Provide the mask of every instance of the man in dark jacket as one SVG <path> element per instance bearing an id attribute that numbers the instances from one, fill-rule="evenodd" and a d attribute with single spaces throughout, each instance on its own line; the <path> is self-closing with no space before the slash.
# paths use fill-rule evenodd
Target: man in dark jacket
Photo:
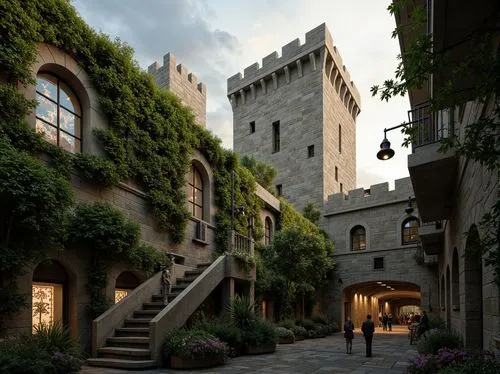
<path id="1" fill-rule="evenodd" d="M 367 320 L 363 322 L 361 329 L 363 333 L 365 339 L 366 345 L 366 357 L 371 357 L 372 355 L 372 342 L 375 329 L 375 325 L 371 319 L 371 315 L 367 314 Z"/>

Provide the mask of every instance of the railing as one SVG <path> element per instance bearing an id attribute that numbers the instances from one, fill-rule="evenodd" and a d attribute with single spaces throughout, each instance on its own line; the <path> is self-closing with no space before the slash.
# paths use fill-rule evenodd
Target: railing
<path id="1" fill-rule="evenodd" d="M 443 227 L 443 223 L 440 219 L 439 221 L 433 221 L 423 222 L 421 223 L 421 227 L 433 227 L 438 230 L 439 230 Z"/>
<path id="2" fill-rule="evenodd" d="M 454 110 L 450 109 L 446 109 L 435 112 L 431 112 L 430 106 L 428 102 L 414 106 L 414 108 L 408 111 L 408 120 L 411 124 L 412 142 L 412 146 L 413 150 L 422 146 L 439 142 L 448 137 L 453 131 L 454 121 Z"/>
<path id="3" fill-rule="evenodd" d="M 234 235 L 233 249 L 248 252 L 252 252 L 253 250 L 253 243 L 251 239 L 243 235 L 238 233 L 235 230 Z"/>

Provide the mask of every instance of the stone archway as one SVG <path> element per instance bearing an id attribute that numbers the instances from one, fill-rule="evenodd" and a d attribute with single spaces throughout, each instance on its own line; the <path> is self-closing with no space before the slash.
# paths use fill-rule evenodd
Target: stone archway
<path id="1" fill-rule="evenodd" d="M 420 306 L 422 297 L 419 285 L 409 282 L 389 280 L 376 280 L 372 281 L 354 284 L 344 288 L 342 300 L 344 301 L 342 313 L 342 321 L 344 321 L 349 315 L 357 328 L 359 327 L 367 314 L 371 314 L 376 323 L 379 315 L 385 313 L 393 315 L 393 320 L 396 321 L 401 307 L 405 305 L 413 305 Z"/>
<path id="2" fill-rule="evenodd" d="M 33 273 L 32 284 L 32 330 L 42 324 L 47 325 L 61 323 L 65 325 L 69 325 L 69 277 L 65 268 L 57 261 L 48 260 L 39 264 L 35 269 Z"/>
<path id="3" fill-rule="evenodd" d="M 114 297 L 115 303 L 117 303 L 127 296 L 129 293 L 141 283 L 137 277 L 130 271 L 123 271 L 117 278 L 115 284 L 115 292 Z"/>

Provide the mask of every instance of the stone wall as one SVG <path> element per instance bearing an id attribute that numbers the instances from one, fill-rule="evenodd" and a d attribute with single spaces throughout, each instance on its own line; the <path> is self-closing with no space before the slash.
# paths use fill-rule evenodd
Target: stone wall
<path id="1" fill-rule="evenodd" d="M 178 96 L 184 105 L 188 106 L 192 110 L 196 117 L 196 121 L 202 126 L 206 126 L 206 85 L 203 83 L 198 83 L 197 77 L 193 73 L 189 73 L 185 65 L 180 64 L 176 65 L 176 57 L 170 52 L 163 56 L 163 67 L 156 61 L 148 67 L 148 73 L 152 75 L 159 86 L 170 90 Z"/>
<path id="2" fill-rule="evenodd" d="M 499 183 L 498 176 L 488 171 L 478 163 L 461 159 L 459 165 L 458 183 L 454 197 L 453 212 L 445 227 L 445 241 L 444 250 L 439 257 L 439 280 L 444 279 L 444 283 L 440 289 L 444 288 L 445 293 L 441 298 L 441 315 L 455 329 L 462 332 L 466 345 L 470 347 L 479 347 L 482 343 L 483 349 L 494 350 L 493 336 L 500 334 L 500 313 L 499 292 L 494 280 L 493 268 L 485 266 L 483 257 L 482 264 L 475 266 L 474 261 L 464 258 L 466 246 L 471 245 L 464 233 L 468 233 L 474 225 L 480 229 L 480 222 L 485 213 L 489 212 L 494 203 L 498 202 L 499 194 Z M 458 283 L 459 305 L 454 305 L 453 300 L 446 290 L 454 294 L 454 284 L 447 285 L 447 271 L 454 272 L 453 261 L 453 253 L 456 247 L 458 255 Z M 462 134 L 465 126 L 476 121 L 482 113 L 482 106 L 471 102 L 466 105 L 461 126 Z M 479 236 L 484 234 L 479 230 Z"/>
<path id="3" fill-rule="evenodd" d="M 355 187 L 356 174 L 355 161 L 355 119 L 359 112 L 360 101 L 358 91 L 352 82 L 325 24 L 307 32 L 305 43 L 301 45 L 298 38 L 282 47 L 281 58 L 276 51 L 262 59 L 262 67 L 256 63 L 244 69 L 244 77 L 240 72 L 228 79 L 228 97 L 233 107 L 233 149 L 243 155 L 251 155 L 274 166 L 278 172 L 275 183 L 282 186 L 282 195 L 300 211 L 309 202 L 313 202 L 321 208 L 327 196 L 340 190 L 340 182 L 346 191 Z M 280 142 L 279 151 L 274 150 L 273 137 L 273 123 L 279 121 Z M 338 131 L 339 123 L 342 127 L 343 154 L 339 152 L 339 140 Z M 339 178 L 335 181 L 335 166 L 337 166 Z"/>

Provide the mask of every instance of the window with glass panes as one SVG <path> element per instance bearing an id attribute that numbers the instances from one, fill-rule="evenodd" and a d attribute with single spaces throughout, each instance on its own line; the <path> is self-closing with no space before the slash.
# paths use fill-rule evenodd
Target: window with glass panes
<path id="1" fill-rule="evenodd" d="M 413 217 L 411 217 L 403 221 L 402 228 L 402 244 L 412 244 L 418 242 L 419 238 L 419 231 L 418 233 L 419 226 L 419 222 L 417 218 Z"/>
<path id="2" fill-rule="evenodd" d="M 203 183 L 201 175 L 197 168 L 192 164 L 188 178 L 188 195 L 189 209 L 192 215 L 197 218 L 203 219 Z"/>
<path id="3" fill-rule="evenodd" d="M 266 217 L 265 222 L 265 237 L 264 235 L 265 241 L 265 246 L 270 245 L 271 241 L 272 229 L 272 222 L 270 218 L 268 217 Z"/>
<path id="4" fill-rule="evenodd" d="M 47 73 L 39 73 L 37 76 L 36 95 L 36 99 L 38 103 L 36 110 L 36 131 L 42 134 L 43 138 L 49 142 L 60 147 L 69 152 L 75 153 L 81 151 L 81 132 L 82 114 L 80 105 L 76 96 L 69 87 L 61 80 L 55 76 Z"/>
<path id="5" fill-rule="evenodd" d="M 354 227 L 351 231 L 351 250 L 362 250 L 366 249 L 366 231 L 364 227 L 359 225 Z"/>

